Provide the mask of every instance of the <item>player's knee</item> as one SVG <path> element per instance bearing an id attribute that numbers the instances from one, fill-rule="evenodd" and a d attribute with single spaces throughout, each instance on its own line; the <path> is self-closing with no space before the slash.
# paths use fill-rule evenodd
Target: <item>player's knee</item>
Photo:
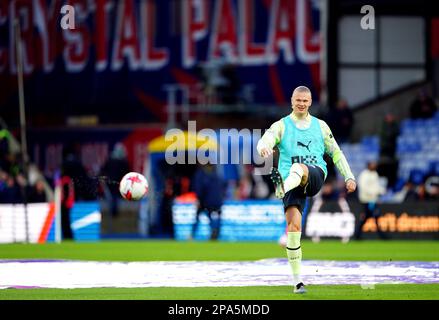
<path id="1" fill-rule="evenodd" d="M 297 222 L 293 221 L 291 221 L 287 223 L 287 228 L 288 232 L 300 232 L 301 230 L 301 224 Z"/>
<path id="2" fill-rule="evenodd" d="M 290 170 L 290 174 L 296 174 L 300 176 L 301 178 L 304 175 L 306 166 L 302 164 L 297 163 L 293 163 Z"/>
<path id="3" fill-rule="evenodd" d="M 300 165 L 303 170 L 303 175 L 308 176 L 309 171 L 308 166 L 304 164 L 300 164 Z"/>

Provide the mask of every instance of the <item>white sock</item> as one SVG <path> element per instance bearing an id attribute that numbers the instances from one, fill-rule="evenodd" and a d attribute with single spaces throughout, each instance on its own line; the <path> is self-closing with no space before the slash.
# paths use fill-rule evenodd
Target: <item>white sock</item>
<path id="1" fill-rule="evenodd" d="M 300 185 L 304 173 L 303 169 L 301 165 L 297 163 L 294 163 L 291 168 L 289 174 L 289 176 L 285 179 L 284 186 L 285 193 L 295 188 Z"/>
<path id="2" fill-rule="evenodd" d="M 288 232 L 286 249 L 287 253 L 288 260 L 292 271 L 293 277 L 293 281 L 294 285 L 296 285 L 301 282 L 302 282 L 301 277 L 301 269 L 302 253 L 300 241 L 301 237 L 301 232 Z"/>

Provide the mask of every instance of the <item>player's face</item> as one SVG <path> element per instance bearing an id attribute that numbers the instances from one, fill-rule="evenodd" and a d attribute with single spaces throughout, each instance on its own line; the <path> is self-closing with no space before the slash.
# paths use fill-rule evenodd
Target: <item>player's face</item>
<path id="1" fill-rule="evenodd" d="M 291 100 L 293 111 L 296 115 L 307 115 L 309 108 L 311 105 L 312 101 L 311 96 L 309 93 L 305 92 L 297 92 L 295 93 L 294 93 L 291 99 Z"/>

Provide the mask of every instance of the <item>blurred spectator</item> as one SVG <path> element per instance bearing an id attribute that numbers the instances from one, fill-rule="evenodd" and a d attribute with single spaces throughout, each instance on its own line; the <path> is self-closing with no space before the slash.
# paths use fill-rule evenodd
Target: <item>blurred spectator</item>
<path id="1" fill-rule="evenodd" d="M 361 172 L 358 178 L 359 201 L 364 206 L 364 213 L 361 214 L 359 222 L 356 227 L 354 237 L 357 241 L 361 239 L 362 227 L 369 218 L 374 218 L 377 228 L 378 235 L 383 239 L 387 239 L 387 237 L 380 228 L 378 221 L 379 216 L 381 215 L 381 211 L 378 206 L 379 197 L 385 193 L 385 191 L 380 184 L 379 176 L 377 171 L 377 165 L 374 161 L 367 163 L 367 168 Z"/>
<path id="2" fill-rule="evenodd" d="M 430 200 L 429 194 L 427 193 L 426 188 L 424 184 L 419 184 L 416 189 L 418 197 L 418 200 L 423 201 Z"/>
<path id="3" fill-rule="evenodd" d="M 326 181 L 323 185 L 322 189 L 321 190 L 321 196 L 323 201 L 335 201 L 339 199 L 340 194 L 336 185 L 334 182 L 334 181 L 329 180 L 331 181 Z"/>
<path id="4" fill-rule="evenodd" d="M 223 76 L 222 71 L 225 61 L 223 57 L 217 57 L 219 58 L 209 60 L 208 62 L 201 63 L 199 67 L 202 71 L 202 76 L 201 78 L 203 83 L 202 85 L 204 93 L 208 100 L 207 102 L 208 104 L 220 102 L 216 100 L 219 100 L 218 88 L 222 87 L 227 86 L 227 79 Z"/>
<path id="5" fill-rule="evenodd" d="M 192 182 L 192 190 L 196 193 L 198 201 L 197 206 L 196 222 L 194 224 L 192 228 L 192 238 L 193 238 L 199 223 L 199 217 L 202 212 L 207 212 L 210 221 L 211 229 L 211 233 L 210 240 L 217 240 L 220 232 L 220 224 L 221 208 L 223 204 L 226 186 L 224 181 L 218 174 L 214 165 L 208 163 L 208 164 L 200 166 L 195 173 Z"/>
<path id="6" fill-rule="evenodd" d="M 269 179 L 269 175 L 262 175 L 262 170 L 257 166 L 251 166 L 252 188 L 252 189 L 250 197 L 253 199 L 265 199 L 269 198 L 271 191 L 270 193 L 269 182 L 266 180 Z"/>
<path id="7" fill-rule="evenodd" d="M 394 115 L 391 113 L 387 113 L 384 118 L 380 131 L 380 156 L 385 157 L 394 158 L 396 150 L 397 138 L 399 134 L 399 125 L 396 120 Z"/>
<path id="8" fill-rule="evenodd" d="M 259 167 L 251 165 L 245 165 L 242 175 L 239 181 L 237 190 L 236 191 L 236 199 L 242 200 L 251 199 L 265 199 L 269 198 L 271 193 L 269 179 L 269 175 L 262 175 L 261 169 Z"/>
<path id="9" fill-rule="evenodd" d="M 6 203 L 5 196 L 5 194 L 7 186 L 7 178 L 8 176 L 6 172 L 1 169 L 1 166 L 0 169 L 0 203 Z"/>
<path id="10" fill-rule="evenodd" d="M 238 97 L 241 86 L 239 79 L 237 75 L 235 67 L 233 64 L 228 63 L 223 65 L 221 69 L 221 76 L 225 79 L 225 83 L 217 87 L 217 92 L 220 99 L 220 102 L 229 105 L 236 104 L 238 101 Z"/>
<path id="11" fill-rule="evenodd" d="M 437 176 L 433 176 L 426 178 L 423 182 L 418 185 L 417 184 L 416 190 L 417 200 L 423 201 L 432 200 L 438 200 L 439 198 L 439 177 Z"/>
<path id="12" fill-rule="evenodd" d="M 439 200 L 439 176 L 431 176 L 427 178 L 425 182 L 425 189 L 429 199 L 434 200 Z"/>
<path id="13" fill-rule="evenodd" d="M 190 178 L 192 168 L 188 165 L 177 164 L 171 165 L 164 161 L 160 165 L 160 171 L 163 175 L 163 189 L 160 207 L 161 216 L 159 229 L 158 229 L 153 232 L 161 232 L 169 236 L 174 237 L 173 211 L 172 208 L 176 197 L 188 193 L 190 190 Z"/>
<path id="14" fill-rule="evenodd" d="M 64 174 L 61 178 L 61 223 L 62 239 L 73 239 L 73 234 L 71 226 L 71 222 L 70 211 L 74 204 L 75 198 L 75 190 L 73 181 L 70 176 Z"/>
<path id="15" fill-rule="evenodd" d="M 240 89 L 241 89 L 241 84 L 234 64 L 228 62 L 227 53 L 222 50 L 220 56 L 200 64 L 196 68 L 196 72 L 200 75 L 202 82 L 202 87 L 204 92 L 208 98 L 210 103 L 220 103 L 229 105 L 237 103 Z"/>
<path id="16" fill-rule="evenodd" d="M 13 204 L 22 202 L 22 198 L 20 188 L 15 178 L 11 175 L 4 171 L 0 170 L 0 203 L 11 203 Z"/>
<path id="17" fill-rule="evenodd" d="M 82 165 L 79 158 L 79 144 L 67 145 L 63 152 L 63 160 L 61 168 L 61 221 L 62 239 L 73 239 L 73 233 L 71 227 L 70 211 L 74 204 L 75 200 L 80 199 L 87 199 L 87 189 L 86 185 L 89 180 L 85 169 Z"/>
<path id="18" fill-rule="evenodd" d="M 410 180 L 408 180 L 404 185 L 400 191 L 396 192 L 394 196 L 393 197 L 393 201 L 400 203 L 402 202 L 409 201 L 415 201 L 419 200 L 419 198 L 418 193 L 417 193 L 415 184 Z"/>
<path id="19" fill-rule="evenodd" d="M 397 142 L 397 138 L 399 134 L 399 125 L 396 120 L 394 115 L 391 113 L 387 113 L 384 118 L 380 131 L 380 157 L 378 167 L 378 173 L 382 176 L 386 177 L 388 182 L 388 187 L 393 187 L 397 180 L 398 162 L 397 158 L 395 157 Z"/>
<path id="20" fill-rule="evenodd" d="M 120 197 L 119 186 L 118 182 L 123 178 L 122 177 L 130 171 L 129 164 L 127 158 L 127 154 L 125 146 L 121 143 L 116 143 L 114 147 L 110 156 L 104 165 L 101 170 L 100 175 L 105 177 L 104 181 L 108 183 L 103 183 L 104 193 L 105 197 L 109 204 L 110 212 L 112 217 L 117 217 L 119 212 L 118 211 L 118 205 Z"/>
<path id="21" fill-rule="evenodd" d="M 227 181 L 226 185 L 225 200 L 236 200 L 237 189 L 238 181 L 231 179 Z"/>
<path id="22" fill-rule="evenodd" d="M 18 143 L 13 136 L 0 121 L 0 203 L 22 203 L 26 200 L 27 203 L 32 202 L 47 202 L 47 188 L 51 189 L 49 185 L 46 186 L 44 179 L 40 183 L 38 177 L 42 177 L 38 169 L 35 165 L 29 164 L 28 171 L 28 178 L 25 177 L 23 168 L 22 157 Z"/>
<path id="23" fill-rule="evenodd" d="M 81 148 L 79 143 L 71 143 L 73 144 L 66 145 L 63 151 L 62 175 L 67 176 L 71 179 L 74 187 L 75 199 L 78 200 L 94 200 L 97 198 L 98 190 L 98 179 L 92 179 L 88 174 L 80 159 L 80 152 Z"/>
<path id="24" fill-rule="evenodd" d="M 11 152 L 3 156 L 3 159 L 1 164 L 1 168 L 9 174 L 13 176 L 13 177 L 17 176 L 21 171 L 22 173 L 22 167 L 20 163 L 20 154 L 12 153 Z"/>
<path id="25" fill-rule="evenodd" d="M 438 108 L 433 98 L 429 96 L 425 90 L 419 90 L 414 100 L 411 104 L 410 109 L 410 118 L 415 119 L 425 119 L 433 117 Z"/>
<path id="26" fill-rule="evenodd" d="M 413 184 L 413 182 L 409 180 L 410 181 L 407 181 L 402 190 L 404 196 L 403 197 L 403 201 L 415 201 L 419 200 L 419 198 L 418 193 L 417 193 L 415 184 Z"/>
<path id="27" fill-rule="evenodd" d="M 429 169 L 425 177 L 425 184 L 427 193 L 429 194 L 431 199 L 438 200 L 439 198 L 439 161 L 431 161 L 430 164 Z"/>
<path id="28" fill-rule="evenodd" d="M 38 179 L 30 190 L 29 195 L 29 201 L 27 202 L 34 203 L 38 203 L 47 202 L 47 197 L 45 187 L 43 180 L 39 179 Z"/>
<path id="29" fill-rule="evenodd" d="M 248 166 L 244 166 L 244 169 L 239 180 L 237 189 L 236 190 L 236 199 L 239 200 L 243 200 L 250 199 L 252 193 L 253 185 L 251 170 L 252 169 Z"/>
<path id="30" fill-rule="evenodd" d="M 27 204 L 29 201 L 29 196 L 33 187 L 33 186 L 30 185 L 28 180 L 23 173 L 20 172 L 15 178 L 16 178 L 16 182 L 19 189 L 19 203 L 23 203 L 26 201 Z"/>
<path id="31" fill-rule="evenodd" d="M 154 200 L 157 202 L 158 210 L 160 216 L 156 223 L 152 226 L 151 231 L 152 234 L 157 234 L 161 236 L 167 236 L 174 237 L 173 209 L 174 202 L 177 197 L 181 199 L 190 199 L 193 195 L 190 194 L 190 177 L 192 176 L 195 169 L 195 165 L 183 164 L 178 164 L 178 163 L 171 165 L 166 162 L 166 159 L 159 162 L 157 172 L 152 173 L 156 176 L 156 181 L 154 184 L 154 192 L 156 196 Z M 189 155 L 186 151 L 186 157 Z"/>
<path id="32" fill-rule="evenodd" d="M 332 132 L 334 136 L 338 143 L 344 143 L 349 141 L 354 123 L 354 119 L 352 111 L 345 99 L 340 99 L 337 103 L 336 108 L 330 111 L 327 118 L 328 125 L 332 128 Z"/>
<path id="33" fill-rule="evenodd" d="M 7 155 L 9 155 L 9 140 L 10 132 L 6 129 L 0 129 L 0 168 L 6 169 L 5 168 L 5 167 L 7 159 Z"/>

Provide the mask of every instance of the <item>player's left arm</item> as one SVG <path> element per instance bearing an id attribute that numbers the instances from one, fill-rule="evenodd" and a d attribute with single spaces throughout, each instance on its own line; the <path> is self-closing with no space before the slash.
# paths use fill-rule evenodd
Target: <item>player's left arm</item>
<path id="1" fill-rule="evenodd" d="M 335 139 L 328 125 L 324 121 L 320 120 L 320 124 L 324 140 L 325 151 L 332 159 L 336 167 L 344 179 L 348 193 L 355 191 L 356 187 L 356 181 L 344 154 L 343 153 Z"/>

